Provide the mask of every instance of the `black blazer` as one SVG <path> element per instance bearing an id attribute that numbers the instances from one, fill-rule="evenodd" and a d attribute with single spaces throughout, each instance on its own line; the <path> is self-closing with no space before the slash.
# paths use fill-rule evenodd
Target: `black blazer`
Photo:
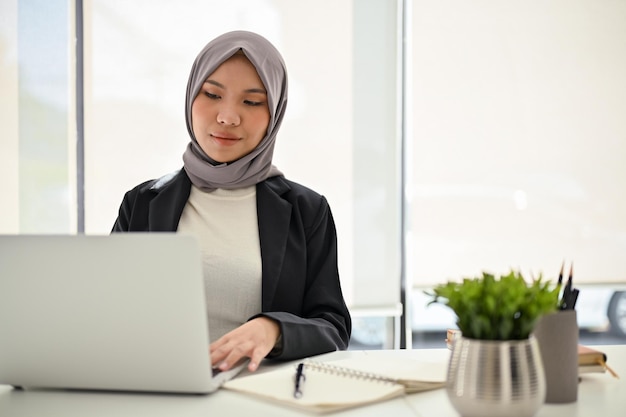
<path id="1" fill-rule="evenodd" d="M 351 331 L 351 319 L 342 294 L 337 266 L 337 249 L 335 225 L 329 205 L 324 197 L 303 186 L 279 176 L 270 178 L 256 185 L 257 211 L 262 261 L 262 315 L 276 320 L 280 325 L 282 337 L 282 350 L 272 357 L 289 360 L 347 348 Z M 142 183 L 126 193 L 120 207 L 112 232 L 176 231 L 184 207 L 190 194 L 191 182 L 185 171 L 181 169 L 174 175 Z"/>

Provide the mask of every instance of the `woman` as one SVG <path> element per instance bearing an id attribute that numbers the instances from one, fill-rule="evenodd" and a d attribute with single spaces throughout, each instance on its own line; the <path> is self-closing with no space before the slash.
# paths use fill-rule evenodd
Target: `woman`
<path id="1" fill-rule="evenodd" d="M 265 38 L 250 32 L 236 31 L 227 33 L 211 41 L 200 53 L 193 64 L 187 87 L 186 102 L 186 121 L 191 141 L 183 155 L 184 168 L 176 173 L 140 184 L 125 194 L 112 232 L 174 231 L 196 235 L 202 249 L 208 314 L 212 338 L 210 348 L 212 360 L 223 370 L 229 369 L 241 359 L 250 358 L 248 369 L 254 372 L 264 357 L 289 360 L 347 348 L 351 330 L 351 319 L 343 298 L 338 274 L 335 224 L 326 199 L 310 189 L 286 179 L 272 163 L 274 144 L 287 105 L 287 73 L 281 54 Z"/>

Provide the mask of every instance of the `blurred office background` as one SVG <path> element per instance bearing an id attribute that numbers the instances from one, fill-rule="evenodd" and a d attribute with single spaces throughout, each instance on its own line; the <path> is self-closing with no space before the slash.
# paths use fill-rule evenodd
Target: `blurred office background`
<path id="1" fill-rule="evenodd" d="M 355 320 L 353 348 L 444 346 L 444 330 L 454 325 L 454 315 L 443 306 L 429 305 L 424 293 L 433 284 L 489 271 L 502 274 L 515 267 L 527 275 L 555 279 L 563 261 L 574 264 L 574 283 L 581 288 L 578 317 L 583 343 L 626 343 L 626 105 L 626 2 L 617 0 L 533 0 L 522 2 L 443 0 L 179 0 L 0 0 L 0 185 L 2 189 L 0 233 L 72 233 L 109 234 L 124 192 L 142 181 L 179 169 L 188 138 L 184 122 L 184 96 L 189 69 L 198 51 L 212 38 L 231 29 L 253 30 L 269 38 L 282 52 L 290 72 L 289 109 L 276 145 L 275 163 L 289 178 L 307 185 L 328 197 L 338 226 L 341 281 Z"/>

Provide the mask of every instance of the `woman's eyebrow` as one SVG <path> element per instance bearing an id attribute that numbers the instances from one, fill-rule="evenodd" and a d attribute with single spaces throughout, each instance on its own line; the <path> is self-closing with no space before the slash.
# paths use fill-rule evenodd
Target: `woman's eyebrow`
<path id="1" fill-rule="evenodd" d="M 262 88 L 252 88 L 244 90 L 245 93 L 254 93 L 267 94 L 266 90 Z M 216 86 L 223 89 L 227 88 L 222 84 L 218 82 L 213 80 L 208 79 L 204 82 Z"/>

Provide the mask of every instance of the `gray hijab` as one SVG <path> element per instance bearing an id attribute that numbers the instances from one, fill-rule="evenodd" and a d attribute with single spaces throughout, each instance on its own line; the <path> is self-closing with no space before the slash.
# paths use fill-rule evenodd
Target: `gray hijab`
<path id="1" fill-rule="evenodd" d="M 254 185 L 270 177 L 283 174 L 272 163 L 273 151 L 277 133 L 283 119 L 287 102 L 287 76 L 285 64 L 278 50 L 266 39 L 252 32 L 240 31 L 232 31 L 224 34 L 209 42 L 199 54 L 193 64 L 188 82 L 186 96 L 186 123 L 191 140 L 183 155 L 184 168 L 193 184 L 204 191 L 211 191 L 217 188 L 232 189 Z M 241 49 L 254 66 L 267 91 L 270 119 L 266 135 L 252 152 L 233 162 L 221 163 L 212 160 L 200 147 L 193 132 L 191 114 L 192 104 L 207 77 L 220 65 Z"/>

